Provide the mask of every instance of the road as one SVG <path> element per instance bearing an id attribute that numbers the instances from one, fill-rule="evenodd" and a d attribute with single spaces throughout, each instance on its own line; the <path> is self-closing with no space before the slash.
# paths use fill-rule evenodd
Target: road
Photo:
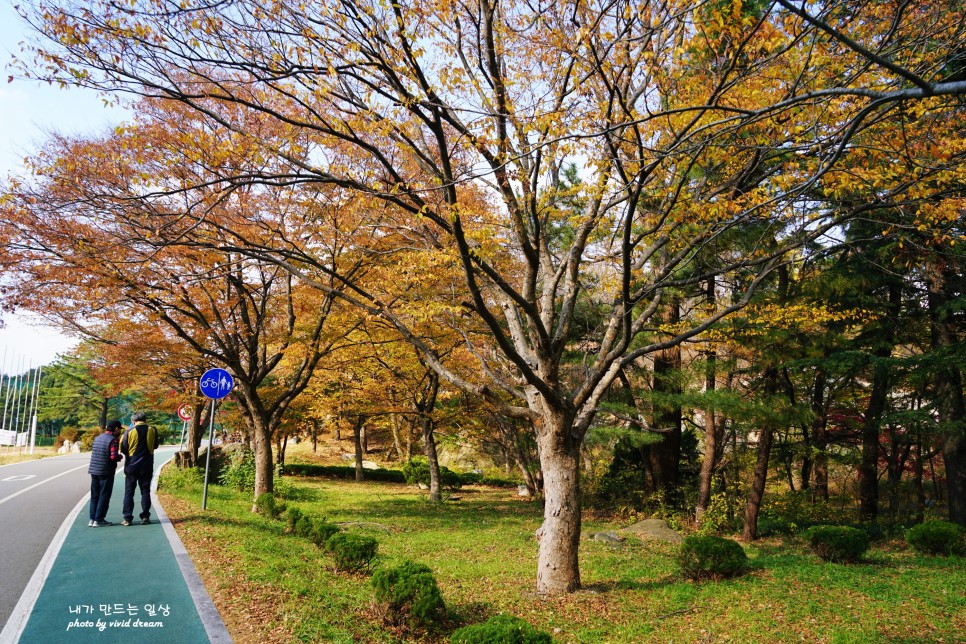
<path id="1" fill-rule="evenodd" d="M 6 623 L 35 570 L 64 521 L 90 489 L 90 479 L 87 470 L 91 454 L 79 454 L 54 457 L 0 466 L 0 626 Z"/>

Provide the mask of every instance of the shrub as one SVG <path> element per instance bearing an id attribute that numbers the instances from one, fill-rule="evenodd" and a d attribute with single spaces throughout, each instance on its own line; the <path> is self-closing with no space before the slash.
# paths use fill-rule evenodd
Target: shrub
<path id="1" fill-rule="evenodd" d="M 386 607 L 387 615 L 393 622 L 404 621 L 424 626 L 432 624 L 443 615 L 445 607 L 440 590 L 431 570 L 428 566 L 410 561 L 406 561 L 395 567 L 377 570 L 373 576 L 372 583 L 375 589 L 375 599 Z"/>
<path id="2" fill-rule="evenodd" d="M 312 518 L 306 515 L 302 515 L 297 521 L 294 527 L 294 533 L 295 535 L 303 538 L 312 539 L 315 528 L 315 523 Z"/>
<path id="3" fill-rule="evenodd" d="M 65 441 L 76 442 L 82 431 L 75 427 L 64 427 L 55 439 L 54 447 L 58 449 L 63 445 Z"/>
<path id="4" fill-rule="evenodd" d="M 825 561 L 846 563 L 858 561 L 869 546 L 870 538 L 866 531 L 856 528 L 844 526 L 814 526 L 805 532 L 805 537 L 812 550 Z"/>
<path id="5" fill-rule="evenodd" d="M 428 460 L 421 458 L 414 458 L 403 466 L 402 470 L 406 483 L 411 485 L 420 484 L 427 486 L 430 484 L 430 470 Z M 440 466 L 440 482 L 441 486 L 451 489 L 459 489 L 462 485 L 462 481 L 460 475 L 443 466 Z"/>
<path id="6" fill-rule="evenodd" d="M 185 468 L 167 467 L 163 470 L 163 474 L 159 479 L 158 483 L 160 488 L 176 490 L 197 488 L 202 485 L 204 481 L 204 470 L 199 468 L 189 467 Z"/>
<path id="7" fill-rule="evenodd" d="M 678 561 L 684 575 L 691 579 L 711 578 L 716 579 L 731 577 L 742 574 L 747 566 L 747 555 L 739 544 L 731 540 L 720 537 L 710 536 L 688 536 L 682 543 L 678 557 Z"/>
<path id="8" fill-rule="evenodd" d="M 98 435 L 103 434 L 103 428 L 96 428 L 87 430 L 78 435 L 77 439 L 81 446 L 81 451 L 88 452 L 93 449 L 93 444 Z"/>
<path id="9" fill-rule="evenodd" d="M 286 503 L 277 502 L 273 493 L 264 493 L 258 496 L 255 502 L 256 511 L 262 515 L 272 519 L 278 519 L 286 509 Z"/>
<path id="10" fill-rule="evenodd" d="M 233 449 L 228 455 L 228 462 L 219 475 L 219 482 L 226 487 L 230 487 L 242 492 L 253 492 L 255 485 L 255 465 L 253 452 L 247 449 Z"/>
<path id="11" fill-rule="evenodd" d="M 960 525 L 945 521 L 934 520 L 925 522 L 909 529 L 906 533 L 906 541 L 913 549 L 922 554 L 947 556 L 964 552 L 963 540 L 964 530 Z"/>
<path id="12" fill-rule="evenodd" d="M 504 615 L 497 615 L 482 623 L 468 626 L 456 630 L 451 637 L 450 642 L 454 644 L 546 644 L 552 642 L 551 636 L 545 632 L 537 630 L 527 622 L 514 616 Z"/>
<path id="13" fill-rule="evenodd" d="M 324 548 L 328 540 L 335 534 L 340 532 L 340 528 L 336 525 L 323 520 L 318 520 L 314 522 L 311 537 L 312 542 L 319 548 Z"/>
<path id="14" fill-rule="evenodd" d="M 330 537 L 326 542 L 326 550 L 332 555 L 337 571 L 350 572 L 368 571 L 376 555 L 378 544 L 377 540 L 372 537 L 352 533 L 338 532 Z"/>
<path id="15" fill-rule="evenodd" d="M 293 506 L 287 508 L 285 515 L 287 526 L 287 531 L 291 533 L 296 533 L 296 527 L 300 519 L 304 517 L 304 515 L 300 508 Z"/>

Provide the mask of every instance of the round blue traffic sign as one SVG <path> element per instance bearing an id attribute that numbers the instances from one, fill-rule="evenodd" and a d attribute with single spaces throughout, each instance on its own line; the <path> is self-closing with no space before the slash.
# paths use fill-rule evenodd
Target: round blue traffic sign
<path id="1" fill-rule="evenodd" d="M 223 398 L 229 394 L 234 386 L 234 382 L 232 377 L 226 370 L 218 368 L 213 368 L 206 371 L 201 378 L 200 383 L 200 390 L 202 394 L 211 399 L 219 399 Z"/>

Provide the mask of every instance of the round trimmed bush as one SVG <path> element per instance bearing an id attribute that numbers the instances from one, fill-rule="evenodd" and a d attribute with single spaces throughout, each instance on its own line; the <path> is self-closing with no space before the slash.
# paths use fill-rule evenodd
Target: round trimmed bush
<path id="1" fill-rule="evenodd" d="M 468 626 L 456 630 L 451 637 L 450 643 L 455 644 L 547 644 L 552 642 L 551 636 L 545 632 L 536 629 L 526 621 L 510 615 L 497 615 L 482 623 Z"/>
<path id="2" fill-rule="evenodd" d="M 330 537 L 326 542 L 326 550 L 332 555 L 337 571 L 350 572 L 356 572 L 367 571 L 375 558 L 378 546 L 377 540 L 369 536 L 343 532 L 338 532 Z"/>
<path id="3" fill-rule="evenodd" d="M 310 538 L 315 545 L 320 548 L 324 548 L 327 542 L 332 536 L 340 531 L 340 527 L 323 519 L 313 521 L 313 529 Z"/>
<path id="4" fill-rule="evenodd" d="M 684 575 L 693 580 L 705 578 L 717 579 L 737 576 L 745 572 L 747 568 L 747 556 L 740 544 L 728 539 L 716 536 L 689 536 L 684 539 L 679 552 L 678 561 Z"/>
<path id="5" fill-rule="evenodd" d="M 407 621 L 414 624 L 426 626 L 433 624 L 444 614 L 445 607 L 440 590 L 431 570 L 428 566 L 410 561 L 406 561 L 395 567 L 376 570 L 372 579 L 376 600 L 385 606 L 387 615 L 392 622 Z"/>
<path id="6" fill-rule="evenodd" d="M 964 530 L 959 524 L 938 520 L 933 520 L 922 523 L 909 529 L 906 533 L 906 541 L 913 549 L 922 554 L 947 556 L 964 552 L 963 540 Z"/>
<path id="7" fill-rule="evenodd" d="M 846 526 L 814 526 L 805 532 L 805 537 L 812 551 L 825 561 L 844 563 L 850 563 L 857 562 L 869 547 L 870 541 L 869 534 L 863 530 Z"/>

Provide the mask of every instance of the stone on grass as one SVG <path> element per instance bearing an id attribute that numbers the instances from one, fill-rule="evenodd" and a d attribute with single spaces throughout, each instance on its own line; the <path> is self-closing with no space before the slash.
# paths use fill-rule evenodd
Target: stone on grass
<path id="1" fill-rule="evenodd" d="M 665 521 L 661 519 L 646 519 L 624 529 L 624 532 L 629 532 L 636 535 L 640 538 L 646 540 L 662 541 L 672 543 L 681 543 L 683 539 L 682 535 L 671 529 Z"/>

